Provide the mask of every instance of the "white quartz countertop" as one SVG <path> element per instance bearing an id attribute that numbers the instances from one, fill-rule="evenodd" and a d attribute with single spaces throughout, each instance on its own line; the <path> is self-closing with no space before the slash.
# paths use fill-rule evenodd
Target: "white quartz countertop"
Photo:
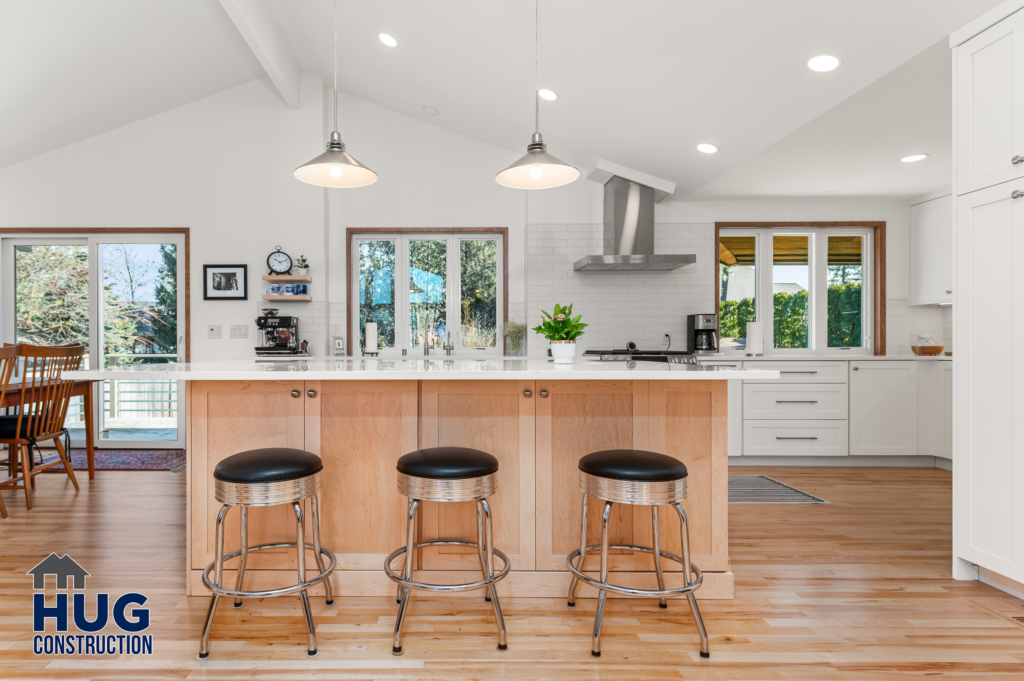
<path id="1" fill-rule="evenodd" d="M 797 356 L 781 356 L 775 355 L 754 357 L 743 355 L 732 355 L 721 354 L 717 355 L 702 355 L 697 358 L 699 362 L 719 362 L 742 361 L 751 362 L 768 361 L 772 362 L 785 361 L 890 361 L 952 361 L 954 356 L 938 355 L 925 356 L 913 355 L 888 355 L 884 356 L 864 355 L 852 356 L 848 354 L 832 354 Z"/>
<path id="2" fill-rule="evenodd" d="M 543 359 L 510 358 L 472 359 L 439 357 L 430 359 L 412 358 L 341 358 L 258 361 L 254 359 L 177 364 L 124 366 L 67 372 L 66 378 L 99 380 L 114 379 L 212 380 L 217 381 L 256 380 L 626 380 L 694 380 L 779 379 L 779 371 L 650 362 L 602 362 L 578 358 L 572 365 L 557 365 Z"/>

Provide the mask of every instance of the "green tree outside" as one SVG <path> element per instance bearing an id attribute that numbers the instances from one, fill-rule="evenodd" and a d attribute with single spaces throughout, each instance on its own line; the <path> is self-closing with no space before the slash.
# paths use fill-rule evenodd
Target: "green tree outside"
<path id="1" fill-rule="evenodd" d="M 828 285 L 828 308 L 827 331 L 828 347 L 860 347 L 862 342 L 862 286 L 859 280 L 852 283 Z M 776 348 L 808 348 L 808 294 L 806 290 L 794 293 L 775 293 L 773 297 L 773 329 Z M 723 338 L 745 338 L 747 321 L 755 321 L 754 301 L 751 297 L 736 301 L 720 301 L 720 333 Z"/>

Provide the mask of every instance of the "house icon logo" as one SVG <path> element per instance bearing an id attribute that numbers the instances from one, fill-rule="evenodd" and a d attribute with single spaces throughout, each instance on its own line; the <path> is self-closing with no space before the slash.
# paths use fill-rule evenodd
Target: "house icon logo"
<path id="1" fill-rule="evenodd" d="M 144 607 L 148 599 L 143 593 L 131 592 L 116 596 L 103 592 L 92 594 L 85 593 L 86 579 L 91 574 L 71 557 L 52 552 L 26 573 L 33 579 L 32 609 L 33 654 L 49 656 L 85 655 L 153 655 L 153 635 L 144 632 L 150 627 L 150 609 Z M 55 575 L 56 593 L 46 594 L 48 575 Z"/>
<path id="2" fill-rule="evenodd" d="M 56 576 L 56 588 L 67 590 L 69 576 L 73 581 L 73 590 L 85 590 L 86 577 L 90 574 L 68 555 L 59 557 L 56 553 L 52 553 L 26 573 L 33 576 L 33 590 L 45 590 L 46 576 L 52 574 Z"/>

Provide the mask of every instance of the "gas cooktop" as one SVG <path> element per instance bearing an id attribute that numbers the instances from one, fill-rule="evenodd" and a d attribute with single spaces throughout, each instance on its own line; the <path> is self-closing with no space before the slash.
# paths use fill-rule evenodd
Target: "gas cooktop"
<path id="1" fill-rule="evenodd" d="M 692 354 L 684 351 L 656 350 L 651 351 L 636 349 L 614 349 L 610 350 L 588 350 L 584 352 L 584 356 L 601 361 L 645 361 L 684 364 L 697 364 L 696 357 Z"/>

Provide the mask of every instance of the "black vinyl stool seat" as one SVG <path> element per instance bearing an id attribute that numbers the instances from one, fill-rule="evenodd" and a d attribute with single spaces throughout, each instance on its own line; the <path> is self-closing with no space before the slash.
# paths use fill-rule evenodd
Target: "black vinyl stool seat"
<path id="1" fill-rule="evenodd" d="M 583 457 L 579 462 L 579 469 L 591 475 L 611 479 L 654 482 L 680 480 L 686 478 L 688 474 L 685 464 L 675 458 L 659 453 L 641 450 L 625 449 L 614 449 L 594 452 Z"/>
<path id="2" fill-rule="evenodd" d="M 690 562 L 688 518 L 681 504 L 686 498 L 688 470 L 684 463 L 670 456 L 652 451 L 628 449 L 611 449 L 587 454 L 579 460 L 579 482 L 582 493 L 580 548 L 569 554 L 566 559 L 567 568 L 573 575 L 569 591 L 568 606 L 575 607 L 575 591 L 580 580 L 600 590 L 592 638 L 592 655 L 600 656 L 600 637 L 606 595 L 608 591 L 634 597 L 658 597 L 662 608 L 667 608 L 667 597 L 687 595 L 700 639 L 700 656 L 710 656 L 708 638 L 694 593 L 702 585 L 703 575 L 699 568 Z M 609 539 L 609 524 L 612 508 L 616 504 L 651 506 L 653 547 L 630 545 L 611 545 Z M 612 548 L 653 554 L 658 589 L 642 589 L 609 583 L 609 555 Z M 681 556 L 662 550 L 660 544 L 659 506 L 671 506 L 680 518 Z M 601 519 L 601 545 L 587 546 L 588 503 L 591 497 L 605 501 Z M 666 589 L 661 562 L 662 557 L 682 564 L 684 586 Z M 588 551 L 600 550 L 600 580 L 583 572 Z"/>
<path id="3" fill-rule="evenodd" d="M 314 454 L 303 450 L 284 448 L 265 448 L 242 452 L 228 457 L 219 462 L 214 469 L 213 477 L 217 480 L 236 483 L 265 483 L 278 482 L 310 476 L 323 470 L 322 460 Z"/>
<path id="4" fill-rule="evenodd" d="M 202 580 L 212 595 L 201 637 L 198 659 L 203 660 L 209 658 L 209 637 L 220 596 L 235 598 L 234 608 L 242 608 L 242 598 L 262 598 L 298 593 L 301 598 L 307 631 L 307 656 L 314 657 L 318 654 L 314 622 L 308 596 L 308 589 L 321 583 L 325 586 L 327 606 L 334 605 L 333 592 L 329 577 L 336 567 L 335 555 L 320 543 L 319 494 L 324 466 L 320 457 L 304 450 L 277 447 L 245 451 L 226 457 L 216 465 L 213 474 L 215 499 L 223 504 L 216 519 L 215 560 L 203 571 Z M 249 552 L 293 547 L 296 551 L 297 583 L 279 588 L 252 590 L 243 588 Z M 270 543 L 250 546 L 248 540 L 248 507 L 253 506 L 270 506 L 291 505 L 296 521 L 296 541 Z M 224 550 L 225 517 L 233 505 L 240 508 L 240 549 L 229 553 Z M 234 590 L 223 584 L 225 562 L 238 557 L 237 580 Z M 313 542 L 306 543 L 305 521 L 307 512 L 302 503 L 308 499 Z M 305 569 L 307 551 L 312 552 L 318 573 L 310 578 Z"/>
<path id="5" fill-rule="evenodd" d="M 398 491 L 408 498 L 406 544 L 385 557 L 384 568 L 386 575 L 397 584 L 396 603 L 399 607 L 393 638 L 392 654 L 402 655 L 402 631 L 412 591 L 451 592 L 484 589 L 486 601 L 492 603 L 499 634 L 498 649 L 507 650 L 506 631 L 495 585 L 509 573 L 511 563 L 507 555 L 493 546 L 492 511 L 487 499 L 497 492 L 499 460 L 488 452 L 464 447 L 436 447 L 414 451 L 401 456 L 396 464 Z M 472 582 L 453 584 L 433 584 L 413 580 L 413 557 L 416 550 L 427 546 L 470 546 L 477 550 L 483 579 Z M 477 537 L 475 542 L 447 539 L 416 542 L 416 512 L 426 501 L 437 502 L 475 502 L 477 518 Z M 404 553 L 404 565 L 396 570 L 391 564 Z M 494 555 L 504 563 L 500 572 L 494 569 Z"/>
<path id="6" fill-rule="evenodd" d="M 462 479 L 494 474 L 499 470 L 499 462 L 494 456 L 481 450 L 459 447 L 439 447 L 419 450 L 404 455 L 397 461 L 397 470 L 403 474 L 422 478 L 439 479 Z"/>

